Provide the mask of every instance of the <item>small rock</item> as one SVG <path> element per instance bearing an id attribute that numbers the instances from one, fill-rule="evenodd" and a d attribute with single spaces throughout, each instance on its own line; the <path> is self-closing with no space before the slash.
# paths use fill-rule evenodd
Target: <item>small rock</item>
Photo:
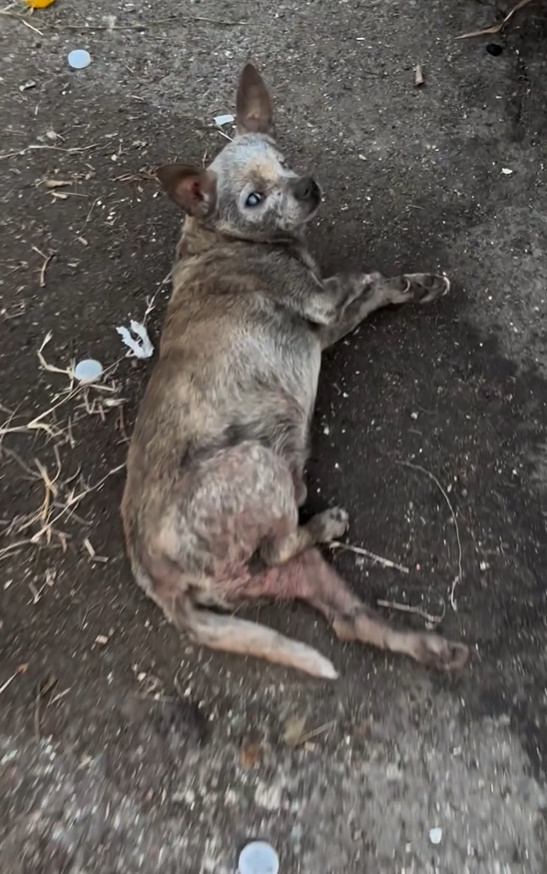
<path id="1" fill-rule="evenodd" d="M 497 56 L 501 55 L 503 51 L 503 47 L 501 45 L 493 43 L 489 43 L 486 47 L 486 52 L 493 56 Z"/>
<path id="2" fill-rule="evenodd" d="M 269 786 L 262 782 L 257 785 L 255 793 L 255 802 L 257 806 L 272 811 L 278 811 L 281 806 L 281 796 L 282 798 L 281 788 L 277 786 Z"/>
<path id="3" fill-rule="evenodd" d="M 386 778 L 388 782 L 397 782 L 402 780 L 403 775 L 401 770 L 396 763 L 388 763 L 386 770 Z"/>

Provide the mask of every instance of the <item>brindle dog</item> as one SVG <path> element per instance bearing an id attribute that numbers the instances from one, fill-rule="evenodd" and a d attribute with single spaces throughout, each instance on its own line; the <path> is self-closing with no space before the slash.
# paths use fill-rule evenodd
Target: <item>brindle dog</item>
<path id="1" fill-rule="evenodd" d="M 303 228 L 319 207 L 321 192 L 313 178 L 292 173 L 272 135 L 272 105 L 265 86 L 255 67 L 244 67 L 237 95 L 237 135 L 205 170 L 179 164 L 159 168 L 158 176 L 168 194 L 187 213 L 173 271 L 173 292 L 162 334 L 159 357 L 142 401 L 129 452 L 122 512 L 127 547 L 135 579 L 180 631 L 188 632 L 197 643 L 219 650 L 259 657 L 324 678 L 336 678 L 334 666 L 313 648 L 229 613 L 238 603 L 261 598 L 306 601 L 323 614 L 341 640 L 352 640 L 408 655 L 421 663 L 445 670 L 459 669 L 469 656 L 467 647 L 431 633 L 394 629 L 363 604 L 320 554 L 317 545 L 342 536 L 349 520 L 344 509 L 327 509 L 300 526 L 298 508 L 305 502 L 304 466 L 323 350 L 353 330 L 369 313 L 388 304 L 429 303 L 449 291 L 449 281 L 438 275 L 414 274 L 388 278 L 373 273 L 324 278 L 303 240 Z"/>

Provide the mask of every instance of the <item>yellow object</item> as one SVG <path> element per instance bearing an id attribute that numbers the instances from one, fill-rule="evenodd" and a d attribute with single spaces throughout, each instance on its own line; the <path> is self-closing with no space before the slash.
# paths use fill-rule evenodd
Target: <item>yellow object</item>
<path id="1" fill-rule="evenodd" d="M 25 0 L 27 6 L 33 9 L 41 9 L 46 8 L 52 4 L 56 0 Z"/>

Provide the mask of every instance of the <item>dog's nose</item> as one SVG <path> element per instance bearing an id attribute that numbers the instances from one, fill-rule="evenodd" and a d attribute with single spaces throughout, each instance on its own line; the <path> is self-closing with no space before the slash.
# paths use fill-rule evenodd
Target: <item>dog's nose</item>
<path id="1" fill-rule="evenodd" d="M 312 177 L 302 177 L 296 181 L 293 191 L 295 199 L 299 201 L 320 201 L 320 188 Z"/>

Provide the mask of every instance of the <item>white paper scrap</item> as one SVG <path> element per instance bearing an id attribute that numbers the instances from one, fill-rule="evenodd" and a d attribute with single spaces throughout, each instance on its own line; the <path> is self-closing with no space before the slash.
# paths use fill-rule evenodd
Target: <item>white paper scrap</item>
<path id="1" fill-rule="evenodd" d="M 121 337 L 124 344 L 133 351 L 136 358 L 143 359 L 150 358 L 154 352 L 154 348 L 147 332 L 146 328 L 142 323 L 132 320 L 130 324 L 130 330 L 125 327 L 117 327 L 116 330 Z M 131 333 L 136 336 L 131 336 Z"/>
<path id="2" fill-rule="evenodd" d="M 234 122 L 234 116 L 231 114 L 222 114 L 224 115 L 219 115 L 214 118 L 214 121 L 217 126 L 221 127 L 224 125 L 230 124 Z"/>

